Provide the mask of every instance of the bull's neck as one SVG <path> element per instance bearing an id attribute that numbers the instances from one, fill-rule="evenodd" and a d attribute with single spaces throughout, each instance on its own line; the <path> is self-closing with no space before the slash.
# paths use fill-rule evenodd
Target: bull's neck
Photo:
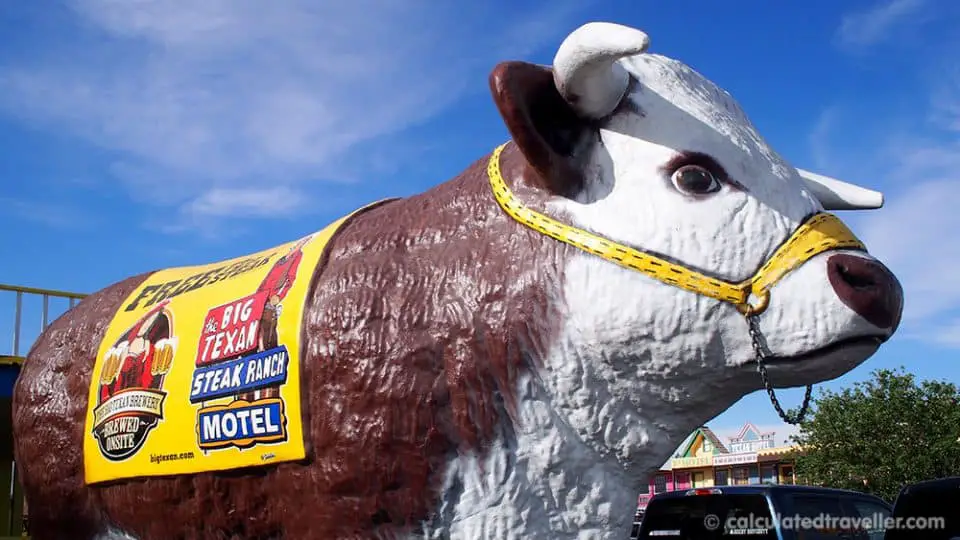
<path id="1" fill-rule="evenodd" d="M 478 538 L 627 538 L 632 526 L 640 487 L 683 439 L 654 419 L 632 414 L 628 420 L 637 439 L 629 463 L 624 463 L 616 451 L 596 447 L 604 436 L 604 428 L 598 425 L 594 434 L 585 439 L 581 426 L 575 427 L 577 411 L 568 410 L 569 403 L 562 403 L 551 388 L 549 372 L 522 378 L 518 390 L 517 418 L 515 422 L 502 422 L 496 440 L 481 453 L 457 457 L 450 463 L 437 520 L 427 537 Z"/>
<path id="2" fill-rule="evenodd" d="M 428 532 L 427 538 L 557 538 L 623 538 L 628 535 L 637 500 L 636 493 L 620 470 L 579 441 L 563 420 L 552 411 L 549 398 L 530 377 L 522 382 L 517 407 L 518 422 L 501 425 L 497 438 L 481 453 L 459 456 L 450 463 L 436 523 Z"/>

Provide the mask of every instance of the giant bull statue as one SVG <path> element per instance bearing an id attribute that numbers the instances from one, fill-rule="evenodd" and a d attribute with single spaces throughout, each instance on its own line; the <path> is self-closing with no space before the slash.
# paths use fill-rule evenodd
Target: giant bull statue
<path id="1" fill-rule="evenodd" d="M 85 484 L 82 445 L 92 371 L 106 323 L 149 273 L 125 279 L 89 297 L 48 327 L 30 352 L 13 394 L 15 449 L 35 539 L 133 538 L 137 539 L 530 538 L 627 538 L 640 487 L 690 431 L 756 389 L 808 385 L 840 376 L 865 361 L 896 331 L 902 311 L 901 285 L 828 210 L 878 208 L 883 198 L 876 192 L 794 168 L 767 144 L 729 94 L 678 60 L 648 53 L 648 35 L 619 25 L 592 22 L 574 31 L 559 47 L 552 68 L 517 61 L 498 64 L 489 77 L 491 93 L 512 139 L 453 179 L 416 196 L 379 205 L 352 217 L 333 237 L 306 296 L 301 352 L 306 459 L 238 470 L 139 478 L 98 485 Z"/>

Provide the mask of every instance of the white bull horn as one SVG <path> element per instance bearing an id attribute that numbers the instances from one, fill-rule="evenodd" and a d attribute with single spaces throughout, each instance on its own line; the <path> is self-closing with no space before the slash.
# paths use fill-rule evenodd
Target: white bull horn
<path id="1" fill-rule="evenodd" d="M 593 22 L 583 25 L 571 33 L 561 44 L 554 59 L 554 78 L 557 89 L 567 102 L 582 116 L 595 119 L 606 117 L 617 107 L 628 88 L 629 75 L 625 69 L 616 63 L 617 59 L 642 53 L 648 48 L 650 40 L 647 34 L 639 30 L 612 23 Z"/>
<path id="2" fill-rule="evenodd" d="M 820 202 L 825 210 L 856 210 L 881 208 L 884 202 L 884 198 L 882 193 L 804 170 L 797 169 L 806 186 Z"/>

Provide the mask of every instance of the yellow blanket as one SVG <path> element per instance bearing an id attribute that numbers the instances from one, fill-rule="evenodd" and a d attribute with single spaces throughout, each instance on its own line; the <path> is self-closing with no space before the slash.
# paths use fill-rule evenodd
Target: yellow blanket
<path id="1" fill-rule="evenodd" d="M 84 441 L 85 480 L 89 484 L 126 478 L 214 471 L 304 459 L 305 453 L 300 390 L 300 342 L 303 311 L 312 276 L 332 236 L 349 217 L 380 202 L 363 208 L 306 237 L 255 254 L 208 265 L 167 269 L 154 273 L 129 295 L 109 324 L 97 355 L 90 389 Z"/>

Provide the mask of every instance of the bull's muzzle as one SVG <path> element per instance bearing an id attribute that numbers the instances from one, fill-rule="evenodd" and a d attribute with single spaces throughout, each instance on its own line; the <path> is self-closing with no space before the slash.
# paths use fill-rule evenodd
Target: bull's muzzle
<path id="1" fill-rule="evenodd" d="M 731 304 L 748 317 L 760 314 L 768 307 L 772 287 L 787 274 L 821 253 L 837 250 L 867 251 L 865 246 L 841 220 L 831 213 L 821 212 L 809 216 L 756 272 L 750 279 L 734 283 L 707 276 L 689 268 L 562 223 L 524 206 L 515 196 L 504 181 L 498 159 L 507 142 L 494 149 L 488 164 L 488 176 L 497 202 L 505 212 L 519 222 L 546 235 L 617 264 L 640 272 L 665 283 Z M 829 259 L 828 268 L 831 284 L 843 302 L 870 322 L 882 328 L 889 328 L 898 322 L 902 306 L 902 293 L 895 277 L 880 263 L 854 255 L 836 254 Z"/>
<path id="2" fill-rule="evenodd" d="M 875 326 L 895 332 L 901 318 L 903 306 L 903 294 L 901 284 L 890 270 L 878 261 L 847 254 L 834 254 L 827 261 L 827 274 L 832 287 L 842 302 L 859 315 Z"/>

